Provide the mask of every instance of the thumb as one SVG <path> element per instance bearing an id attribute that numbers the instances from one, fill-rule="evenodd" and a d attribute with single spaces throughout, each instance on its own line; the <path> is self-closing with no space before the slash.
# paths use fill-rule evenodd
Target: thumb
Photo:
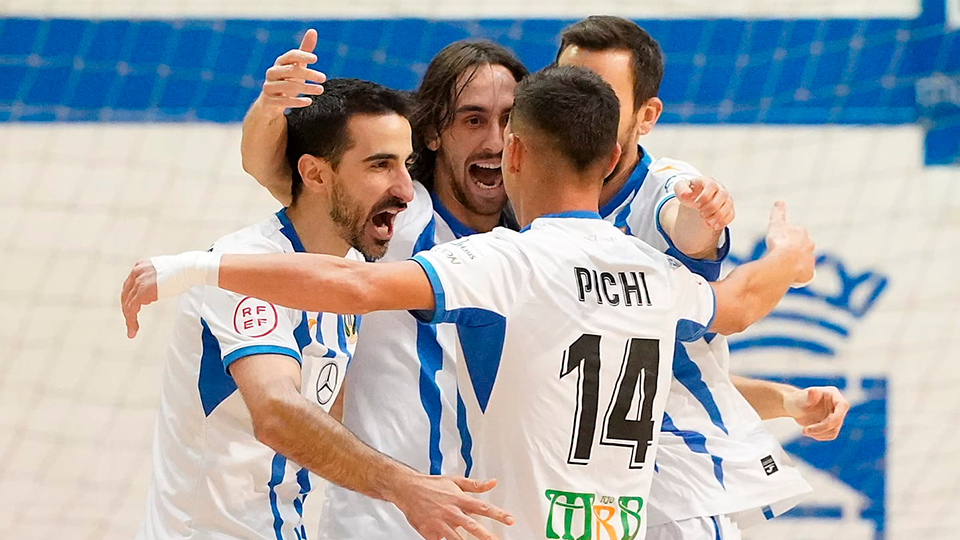
<path id="1" fill-rule="evenodd" d="M 786 223 L 786 209 L 784 201 L 776 201 L 774 204 L 770 214 L 769 225 L 782 225 Z"/>
<path id="2" fill-rule="evenodd" d="M 463 491 L 469 493 L 483 493 L 489 491 L 495 487 L 497 483 L 497 479 L 491 479 L 484 481 L 475 480 L 462 477 L 454 477 L 450 479 Z"/>
<path id="3" fill-rule="evenodd" d="M 697 179 L 691 180 L 684 179 L 678 181 L 674 186 L 674 191 L 678 199 L 681 204 L 688 205 L 692 205 L 694 202 L 698 193 L 702 188 L 702 184 L 697 184 Z"/>
<path id="4" fill-rule="evenodd" d="M 314 29 L 308 29 L 305 33 L 300 44 L 299 49 L 303 51 L 312 53 L 317 45 L 318 39 L 318 32 Z"/>

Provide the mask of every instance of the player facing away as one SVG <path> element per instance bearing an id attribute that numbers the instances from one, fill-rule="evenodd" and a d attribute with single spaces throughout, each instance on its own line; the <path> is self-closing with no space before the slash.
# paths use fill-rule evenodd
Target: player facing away
<path id="1" fill-rule="evenodd" d="M 500 170 L 504 128 L 516 85 L 528 72 L 507 49 L 487 41 L 461 40 L 444 47 L 429 64 L 417 93 L 411 118 L 414 155 L 410 168 L 414 181 L 414 198 L 394 222 L 393 238 L 381 261 L 402 261 L 436 245 L 508 224 L 501 214 L 506 198 Z M 357 347 L 345 379 L 343 424 L 358 438 L 378 450 L 424 473 L 472 476 L 471 440 L 456 382 L 455 360 L 458 347 L 481 348 L 482 343 L 464 343 L 458 336 L 458 326 L 423 323 L 405 311 L 375 312 L 362 318 Z M 316 42 L 316 31 L 306 33 L 301 48 L 284 54 L 268 72 L 263 90 L 244 121 L 242 149 L 245 169 L 281 200 L 289 200 L 290 167 L 276 162 L 288 143 L 282 108 L 297 105 L 299 91 L 320 92 L 320 86 L 304 87 L 301 78 L 322 82 L 323 76 L 301 64 L 316 60 L 310 51 Z M 422 537 L 395 506 L 334 485 L 326 490 L 318 537 L 339 540 L 362 540 L 388 537 L 394 540 L 414 540 Z"/>
<path id="2" fill-rule="evenodd" d="M 584 68 L 552 67 L 530 76 L 518 85 L 513 109 L 505 131 L 504 182 L 524 229 L 518 233 L 503 228 L 444 244 L 404 262 L 380 264 L 359 263 L 329 256 L 188 254 L 138 263 L 125 283 L 121 299 L 130 334 L 136 334 L 139 307 L 194 285 L 215 285 L 285 305 L 341 312 L 408 309 L 427 321 L 462 324 L 460 341 L 482 341 L 486 346 L 458 357 L 457 372 L 473 437 L 476 473 L 500 475 L 505 482 L 486 497 L 491 503 L 515 509 L 517 519 L 511 530 L 494 523 L 494 532 L 504 538 L 572 538 L 604 533 L 617 538 L 644 538 L 646 508 L 675 340 L 696 340 L 708 331 L 737 332 L 770 311 L 792 282 L 807 279 L 813 273 L 813 246 L 802 229 L 787 225 L 781 203 L 774 208 L 767 237 L 769 251 L 761 260 L 737 268 L 727 279 L 710 285 L 676 261 L 602 220 L 597 211 L 602 180 L 614 168 L 620 153 L 616 138 L 619 105 L 611 87 Z M 463 538 L 451 528 L 426 540 Z M 471 523 L 465 531 L 476 535 L 479 525 Z"/>
<path id="3" fill-rule="evenodd" d="M 492 510 L 460 491 L 491 488 L 472 481 L 422 475 L 361 443 L 328 414 L 336 399 L 353 351 L 357 324 L 353 315 L 291 309 L 211 287 L 190 290 L 181 301 L 162 390 L 153 451 L 153 476 L 138 539 L 199 538 L 263 538 L 290 540 L 306 537 L 301 523 L 303 503 L 316 481 L 314 474 L 400 506 L 410 521 L 429 531 L 447 523 L 457 526 L 471 515 Z M 268 219 L 217 240 L 208 253 L 323 253 L 340 260 L 380 259 L 391 238 L 393 221 L 414 195 L 405 162 L 411 156 L 409 104 L 403 95 L 373 83 L 347 79 L 328 82 L 326 93 L 289 116 L 292 204 Z"/>
<path id="4" fill-rule="evenodd" d="M 676 343 L 673 364 L 674 380 L 670 387 L 648 514 L 649 539 L 739 539 L 739 529 L 787 510 L 811 490 L 777 442 L 761 424 L 761 418 L 790 416 L 805 426 L 804 434 L 821 440 L 835 438 L 849 406 L 835 387 L 799 389 L 766 381 L 729 376 L 729 352 L 725 337 L 710 333 L 694 343 Z M 653 157 L 637 142 L 654 127 L 663 106 L 657 96 L 664 66 L 658 43 L 634 22 L 618 17 L 593 15 L 563 30 L 557 64 L 585 66 L 602 76 L 616 91 L 621 105 L 620 144 L 625 150 L 613 174 L 603 184 L 607 202 L 601 205 L 600 214 L 625 232 L 681 260 L 688 268 L 710 280 L 716 280 L 731 241 L 724 228 L 733 218 L 733 203 L 721 184 L 702 176 L 692 165 L 678 160 Z M 697 217 L 681 200 L 702 199 Z M 684 234 L 671 234 L 679 226 Z"/>

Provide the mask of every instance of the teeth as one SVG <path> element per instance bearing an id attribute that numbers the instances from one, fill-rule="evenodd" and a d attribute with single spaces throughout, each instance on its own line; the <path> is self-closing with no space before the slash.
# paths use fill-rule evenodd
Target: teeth
<path id="1" fill-rule="evenodd" d="M 499 183 L 492 185 L 488 185 L 481 183 L 483 182 L 475 181 L 475 184 L 481 188 L 481 189 L 490 190 L 496 189 L 500 187 L 500 183 Z"/>
<path id="2" fill-rule="evenodd" d="M 498 164 L 476 163 L 475 165 L 480 168 L 492 170 L 496 169 L 500 169 L 500 165 Z"/>

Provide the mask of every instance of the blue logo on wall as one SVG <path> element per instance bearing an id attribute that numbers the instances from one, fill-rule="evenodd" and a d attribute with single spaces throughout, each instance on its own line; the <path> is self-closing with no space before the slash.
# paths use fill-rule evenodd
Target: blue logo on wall
<path id="1" fill-rule="evenodd" d="M 785 442 L 783 446 L 791 455 L 828 474 L 835 482 L 838 492 L 851 491 L 856 495 L 851 499 L 817 492 L 815 503 L 802 504 L 779 518 L 785 520 L 801 520 L 813 526 L 823 525 L 825 530 L 837 535 L 837 524 L 852 522 L 858 533 L 847 536 L 845 532 L 840 533 L 845 538 L 861 537 L 883 540 L 885 527 L 885 510 L 887 378 L 864 378 L 844 376 L 810 376 L 761 374 L 757 377 L 802 387 L 817 386 L 836 386 L 849 396 L 855 396 L 843 429 L 835 441 L 821 442 L 801 436 Z M 876 271 L 854 271 L 836 255 L 820 254 L 817 260 L 817 278 L 809 287 L 792 290 L 771 315 L 743 334 L 729 340 L 731 352 L 744 354 L 749 351 L 779 349 L 811 355 L 811 360 L 836 359 L 860 320 L 869 313 L 887 288 L 889 278 Z M 766 249 L 761 239 L 747 257 L 730 256 L 731 263 L 738 264 L 759 258 Z"/>

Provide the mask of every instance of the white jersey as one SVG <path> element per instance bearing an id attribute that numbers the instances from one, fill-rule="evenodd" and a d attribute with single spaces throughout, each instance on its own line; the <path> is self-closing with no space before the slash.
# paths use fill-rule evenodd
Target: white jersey
<path id="1" fill-rule="evenodd" d="M 709 334 L 695 343 L 677 343 L 673 364 L 674 377 L 667 402 L 650 504 L 649 523 L 653 525 L 690 518 L 729 515 L 744 527 L 780 514 L 793 506 L 811 490 L 780 445 L 764 427 L 758 415 L 735 388 L 729 376 L 729 350 L 724 336 Z M 642 158 L 626 184 L 599 213 L 622 230 L 679 259 L 693 271 L 712 281 L 719 278 L 721 264 L 729 249 L 729 234 L 725 233 L 717 261 L 692 260 L 678 251 L 659 226 L 659 210 L 672 197 L 675 181 L 703 176 L 688 163 L 670 159 L 653 159 L 641 149 Z"/>
<path id="2" fill-rule="evenodd" d="M 304 500 L 317 480 L 306 470 L 255 439 L 250 414 L 229 372 L 230 364 L 248 356 L 266 354 L 285 356 L 301 364 L 301 392 L 304 398 L 328 411 L 338 394 L 356 335 L 354 317 L 292 310 L 211 287 L 198 287 L 182 295 L 163 381 L 153 447 L 153 476 L 147 499 L 146 512 L 136 538 L 144 540 L 253 538 L 275 540 L 300 540 L 306 536 L 301 521 Z M 210 250 L 217 252 L 254 254 L 304 251 L 284 210 L 267 220 L 219 239 Z M 348 258 L 363 260 L 353 250 Z"/>
<path id="3" fill-rule="evenodd" d="M 370 313 L 362 318 L 360 339 L 346 379 L 343 423 L 354 434 L 372 447 L 424 473 L 470 475 L 472 467 L 470 456 L 471 441 L 458 391 L 454 358 L 458 345 L 457 328 L 453 325 L 436 325 L 419 322 L 406 311 Z M 372 538 L 389 538 L 393 540 L 421 540 L 420 536 L 407 522 L 403 514 L 392 504 L 367 497 L 337 486 L 329 486 L 318 529 L 320 538 L 331 540 L 366 540 Z M 460 223 L 418 182 L 414 182 L 414 198 L 397 218 L 392 239 L 382 261 L 405 261 L 414 254 L 475 232 Z"/>
<path id="4" fill-rule="evenodd" d="M 484 498 L 514 514 L 517 522 L 511 527 L 492 523 L 492 532 L 502 538 L 644 538 L 647 501 L 676 338 L 696 340 L 707 330 L 715 312 L 712 287 L 674 259 L 627 235 L 591 212 L 569 212 L 538 218 L 523 233 L 501 229 L 444 244 L 414 257 L 430 279 L 436 302 L 431 321 L 459 324 L 460 344 L 481 343 L 482 347 L 463 347 L 457 350 L 458 379 L 473 442 L 474 477 L 501 479 L 501 484 Z"/>

